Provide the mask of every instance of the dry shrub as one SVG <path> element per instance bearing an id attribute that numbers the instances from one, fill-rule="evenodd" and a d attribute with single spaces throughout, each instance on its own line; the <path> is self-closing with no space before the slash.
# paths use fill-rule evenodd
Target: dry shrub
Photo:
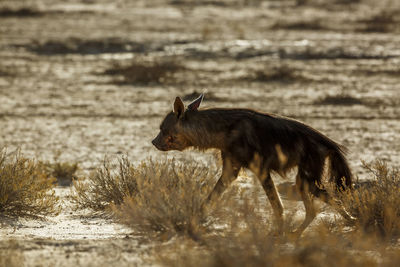
<path id="1" fill-rule="evenodd" d="M 105 159 L 102 166 L 99 168 L 88 177 L 88 181 L 82 180 L 78 180 L 74 181 L 74 194 L 71 196 L 76 208 L 89 209 L 94 213 L 102 213 L 107 212 L 111 204 L 120 205 L 125 197 L 136 193 L 137 189 L 137 179 L 138 173 L 137 169 L 133 167 L 127 158 L 124 157 L 118 161 L 118 169 L 115 170 L 109 160 Z"/>
<path id="2" fill-rule="evenodd" d="M 0 66 L 0 77 L 5 77 L 12 76 L 10 72 L 4 69 L 6 68 L 2 66 Z"/>
<path id="3" fill-rule="evenodd" d="M 1 242 L 5 244 L 0 244 L 0 266 L 3 267 L 11 267 L 24 266 L 24 257 L 20 251 L 19 252 L 19 247 L 17 242 L 13 240 L 8 240 L 10 241 Z"/>
<path id="4" fill-rule="evenodd" d="M 367 19 L 359 21 L 365 24 L 365 27 L 360 31 L 367 32 L 379 32 L 383 33 L 392 31 L 396 28 L 398 23 L 397 18 L 399 15 L 399 10 L 397 9 L 383 9 L 378 12 L 378 13 Z"/>
<path id="5" fill-rule="evenodd" d="M 34 40 L 28 44 L 17 45 L 15 46 L 25 48 L 28 50 L 41 55 L 53 55 L 76 54 L 86 55 L 87 54 L 116 53 L 120 53 L 133 52 L 142 53 L 146 52 L 148 48 L 144 45 L 142 43 L 134 42 L 121 38 L 106 38 L 84 39 L 73 37 L 70 38 L 49 40 Z"/>
<path id="6" fill-rule="evenodd" d="M 365 103 L 361 100 L 352 96 L 345 94 L 340 94 L 338 95 L 329 95 L 314 102 L 314 104 L 319 105 L 339 105 L 343 106 L 360 105 L 364 104 Z"/>
<path id="7" fill-rule="evenodd" d="M 375 235 L 380 238 L 396 241 L 400 234 L 400 199 L 399 195 L 400 189 L 400 170 L 395 168 L 389 169 L 384 162 L 379 160 L 369 164 L 363 163 L 365 168 L 374 176 L 371 180 L 355 187 L 354 191 L 345 195 L 342 200 L 347 208 L 357 219 L 357 226 L 362 232 L 370 236 Z"/>
<path id="8" fill-rule="evenodd" d="M 250 75 L 247 79 L 254 81 L 263 82 L 284 82 L 288 83 L 296 81 L 307 81 L 308 79 L 303 76 L 296 70 L 286 65 L 280 65 L 268 69 L 266 70 L 258 70 L 254 72 L 256 73 L 250 74 Z"/>
<path id="9" fill-rule="evenodd" d="M 159 162 L 149 160 L 141 163 L 136 169 L 137 193 L 125 198 L 122 205 L 114 207 L 115 214 L 120 221 L 140 231 L 147 233 L 151 233 L 162 234 L 162 237 L 168 238 L 175 234 L 183 234 L 197 240 L 201 227 L 201 223 L 205 221 L 207 215 L 201 211 L 201 205 L 215 182 L 215 177 L 216 173 L 211 168 L 189 160 L 180 161 L 173 159 L 166 159 Z"/>
<path id="10" fill-rule="evenodd" d="M 175 79 L 175 73 L 184 69 L 184 67 L 178 63 L 172 60 L 168 60 L 166 61 L 155 61 L 147 62 L 133 61 L 127 65 L 115 64 L 110 68 L 106 70 L 103 74 L 115 76 L 113 82 L 117 84 L 140 84 L 144 85 L 155 84 L 164 84 L 173 82 Z"/>
<path id="11" fill-rule="evenodd" d="M 309 4 L 310 2 L 310 0 L 296 0 L 295 2 L 296 6 L 300 6 Z"/>
<path id="12" fill-rule="evenodd" d="M 158 264 L 165 266 L 227 266 L 231 267 L 240 266 L 345 266 L 376 266 L 376 260 L 363 250 L 359 252 L 361 256 L 356 255 L 350 242 L 346 241 L 341 235 L 332 235 L 328 229 L 320 227 L 312 234 L 298 240 L 295 244 L 283 237 L 274 235 L 268 222 L 272 216 L 267 216 L 258 210 L 260 205 L 256 199 L 248 199 L 240 197 L 241 201 L 231 202 L 228 209 L 230 211 L 223 219 L 225 227 L 220 233 L 214 234 L 209 233 L 201 235 L 197 244 L 192 244 L 184 240 L 180 240 L 174 244 L 162 244 L 155 249 L 155 257 Z M 292 227 L 285 226 L 286 230 Z"/>
<path id="13" fill-rule="evenodd" d="M 40 162 L 43 168 L 49 176 L 54 177 L 56 180 L 58 185 L 63 186 L 71 186 L 73 181 L 77 179 L 76 173 L 79 168 L 78 163 L 62 162 L 58 161 L 57 157 L 56 157 L 54 162 Z"/>
<path id="14" fill-rule="evenodd" d="M 258 238 L 264 242 L 261 250 L 256 241 L 251 238 L 249 234 L 238 233 L 237 235 L 232 237 L 218 236 L 213 240 L 208 240 L 207 245 L 202 245 L 194 244 L 185 240 L 169 244 L 161 244 L 154 251 L 157 264 L 163 266 L 170 266 L 229 267 L 254 267 L 269 266 L 273 267 L 296 266 L 319 266 L 336 267 L 336 266 L 355 267 L 398 266 L 398 262 L 400 255 L 399 250 L 383 251 L 374 251 L 371 242 L 368 250 L 354 250 L 351 243 L 345 243 L 340 237 L 327 234 L 323 234 L 299 241 L 295 244 L 278 242 L 269 236 L 258 235 Z"/>
<path id="15" fill-rule="evenodd" d="M 272 230 L 272 226 L 266 215 L 273 215 L 265 212 L 265 209 L 259 209 L 266 205 L 259 203 L 259 199 L 256 191 L 249 195 L 247 190 L 243 190 L 237 187 L 232 187 L 217 204 L 217 206 L 212 213 L 214 225 L 214 230 L 210 227 L 205 231 L 198 232 L 197 239 L 197 243 L 193 244 L 189 241 L 184 239 L 180 240 L 174 244 L 163 244 L 155 248 L 156 262 L 164 266 L 268 266 L 279 253 L 275 254 L 276 250 L 275 244 L 281 240 L 275 236 Z"/>
<path id="16" fill-rule="evenodd" d="M 219 207 L 211 213 L 213 225 L 203 225 L 203 221 L 208 220 L 207 215 L 200 212 L 200 205 L 211 189 L 210 181 L 215 182 L 215 175 L 209 168 L 190 161 L 177 161 L 172 159 L 160 162 L 146 161 L 136 167 L 137 192 L 127 197 L 121 205 L 115 205 L 113 211 L 121 221 L 146 234 L 159 233 L 167 239 L 178 234 L 179 238 L 173 239 L 169 242 L 160 244 L 153 250 L 157 263 L 164 266 L 376 266 L 380 263 L 394 267 L 400 255 L 398 250 L 387 250 L 373 239 L 367 239 L 365 235 L 354 232 L 345 232 L 345 228 L 337 221 L 333 221 L 331 227 L 327 224 L 320 224 L 305 232 L 301 238 L 294 243 L 284 236 L 277 235 L 271 230 L 274 225 L 272 213 L 264 208 L 265 204 L 261 203 L 260 194 L 248 195 L 246 188 L 233 187 L 238 190 L 229 190 L 218 203 Z M 376 175 L 380 177 L 390 177 L 391 183 L 398 183 L 397 188 L 391 184 L 384 187 L 386 191 L 393 190 L 390 196 L 395 196 L 394 192 L 399 192 L 398 176 L 397 172 L 388 172 L 380 165 L 372 168 L 379 171 Z M 371 210 L 385 210 L 385 208 L 373 206 L 366 213 L 371 215 Z M 385 197 L 399 207 L 399 203 L 383 194 L 381 200 Z M 390 223 L 399 222 L 398 217 L 392 217 Z M 284 225 L 285 231 L 290 231 L 292 226 Z M 294 220 L 286 218 L 287 223 Z"/>
<path id="17" fill-rule="evenodd" d="M 271 28 L 273 30 L 282 30 L 280 29 L 289 30 L 312 31 L 314 31 L 327 30 L 328 28 L 327 27 L 323 25 L 322 21 L 319 19 L 313 19 L 315 20 L 303 21 L 279 21 L 272 25 Z"/>
<path id="18" fill-rule="evenodd" d="M 13 65 L 0 65 L 0 77 L 9 78 L 14 78 L 18 75 L 20 74 L 17 66 Z"/>
<path id="19" fill-rule="evenodd" d="M 256 233 L 250 234 L 252 230 L 250 229 L 244 233 L 240 233 L 234 237 L 228 237 L 218 236 L 214 241 L 208 242 L 207 247 L 210 253 L 207 260 L 208 264 L 202 265 L 206 257 L 197 258 L 197 263 L 193 266 L 270 266 L 363 266 L 372 266 L 376 265 L 373 259 L 366 257 L 356 257 L 339 242 L 341 240 L 332 239 L 328 236 L 308 239 L 306 242 L 298 242 L 294 248 L 290 243 L 280 243 L 268 236 L 260 235 Z M 192 262 L 196 262 L 196 260 L 191 259 Z"/>
<path id="20" fill-rule="evenodd" d="M 352 69 L 352 74 L 366 76 L 381 75 L 388 76 L 399 77 L 400 75 L 400 70 L 399 66 L 388 66 L 390 67 L 384 66 L 377 66 L 379 67 L 375 67 L 371 68 L 372 67 L 364 68 L 360 68 L 353 70 Z"/>
<path id="21" fill-rule="evenodd" d="M 273 262 L 279 254 L 275 245 L 281 241 L 272 231 L 273 221 L 273 216 L 270 212 L 268 218 L 260 210 L 260 204 L 256 195 L 250 198 L 244 194 L 240 194 L 239 201 L 232 199 L 225 202 L 226 206 L 222 214 L 216 214 L 221 218 L 220 222 L 225 226 L 219 235 L 202 235 L 202 242 L 210 253 L 209 266 L 266 266 Z"/>
<path id="22" fill-rule="evenodd" d="M 34 7 L 26 7 L 12 8 L 4 6 L 5 7 L 0 7 L 0 17 L 39 17 L 44 15 L 45 14 L 41 11 Z"/>
<path id="23" fill-rule="evenodd" d="M 192 7 L 199 6 L 216 6 L 225 7 L 235 2 L 236 1 L 231 1 L 227 2 L 223 1 L 207 0 L 194 1 L 180 0 L 172 0 L 168 2 L 171 5 L 188 6 Z"/>
<path id="24" fill-rule="evenodd" d="M 22 157 L 20 152 L 16 152 L 15 157 L 8 157 L 4 151 L 0 155 L 0 214 L 4 216 L 13 217 L 35 217 L 53 214 L 58 212 L 57 202 L 58 198 L 53 190 L 54 186 L 54 180 L 42 169 L 40 164 L 32 160 Z"/>
<path id="25" fill-rule="evenodd" d="M 364 0 L 335 0 L 334 3 L 337 4 L 345 5 L 350 4 L 358 4 L 362 2 Z"/>
<path id="26" fill-rule="evenodd" d="M 222 225 L 219 231 L 209 232 L 201 232 L 196 243 L 184 239 L 180 239 L 165 244 L 161 244 L 154 249 L 155 260 L 162 266 L 283 266 L 377 266 L 381 263 L 385 266 L 397 266 L 400 252 L 397 248 L 389 250 L 384 245 L 376 243 L 376 239 L 366 237 L 366 235 L 351 231 L 337 220 L 318 224 L 304 233 L 302 237 L 294 242 L 284 236 L 277 236 L 271 231 L 272 215 L 263 211 L 256 195 L 252 199 L 240 193 L 239 200 L 224 202 L 224 214 L 218 222 Z M 284 229 L 289 232 L 293 227 L 285 224 Z M 285 219 L 289 222 L 294 220 L 290 218 Z M 399 192 L 398 187 L 392 190 Z M 386 176 L 381 171 L 380 176 Z M 271 224 L 267 223 L 271 220 Z"/>
<path id="27" fill-rule="evenodd" d="M 279 56 L 281 59 L 304 60 L 324 60 L 347 59 L 351 60 L 370 59 L 387 59 L 393 57 L 392 55 L 388 55 L 380 53 L 376 53 L 376 51 L 371 51 L 359 49 L 350 49 L 344 46 L 340 47 L 312 47 L 308 46 L 301 49 L 290 50 L 292 49 L 279 49 Z"/>

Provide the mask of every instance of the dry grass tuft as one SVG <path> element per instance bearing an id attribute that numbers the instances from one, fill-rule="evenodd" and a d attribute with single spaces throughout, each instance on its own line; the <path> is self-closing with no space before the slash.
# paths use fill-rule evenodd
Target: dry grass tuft
<path id="1" fill-rule="evenodd" d="M 325 30 L 329 29 L 327 27 L 323 25 L 322 21 L 318 19 L 313 19 L 315 20 L 303 21 L 291 21 L 293 22 L 287 21 L 279 21 L 272 25 L 271 28 L 273 30 L 290 30 L 311 31 L 318 31 Z"/>
<path id="2" fill-rule="evenodd" d="M 0 17 L 39 17 L 44 15 L 44 13 L 36 8 L 34 7 L 26 7 L 12 8 L 8 7 L 4 6 L 6 7 L 0 7 Z"/>
<path id="3" fill-rule="evenodd" d="M 383 33 L 390 32 L 394 30 L 398 27 L 398 19 L 400 11 L 397 9 L 382 9 L 378 13 L 367 19 L 359 21 L 365 25 L 361 30 L 363 32 L 378 32 Z"/>
<path id="4" fill-rule="evenodd" d="M 31 43 L 27 44 L 16 45 L 16 47 L 20 47 L 41 55 L 62 55 L 69 54 L 92 55 L 104 53 L 118 53 L 135 52 L 142 53 L 146 52 L 148 48 L 144 45 L 140 43 L 134 42 L 121 38 L 106 38 L 84 39 L 73 37 L 64 39 L 42 40 L 33 40 Z"/>
<path id="5" fill-rule="evenodd" d="M 132 166 L 128 159 L 125 157 L 119 160 L 117 171 L 113 168 L 112 164 L 106 159 L 104 160 L 103 165 L 94 172 L 88 177 L 88 181 L 82 180 L 78 180 L 74 181 L 74 194 L 71 196 L 76 208 L 89 209 L 94 213 L 102 213 L 107 212 L 111 204 L 120 205 L 125 197 L 136 193 L 137 189 L 137 181 L 136 181 L 138 174 L 137 170 Z"/>
<path id="6" fill-rule="evenodd" d="M 314 102 L 314 104 L 319 105 L 335 105 L 342 106 L 361 105 L 365 103 L 361 100 L 352 96 L 345 94 L 340 94 L 338 95 L 331 95 L 325 96 L 325 97 Z"/>
<path id="7" fill-rule="evenodd" d="M 103 74 L 115 76 L 113 82 L 117 84 L 139 84 L 143 85 L 160 84 L 165 84 L 169 83 L 174 82 L 176 73 L 182 70 L 184 70 L 184 66 L 172 60 L 166 61 L 157 61 L 147 62 L 133 61 L 127 65 L 115 64 L 110 68 L 106 70 Z"/>
<path id="8" fill-rule="evenodd" d="M 170 244 L 161 244 L 154 251 L 156 263 L 162 266 L 178 266 L 221 267 L 225 266 L 233 267 L 252 266 L 250 267 L 273 266 L 279 267 L 288 266 L 325 266 L 364 267 L 387 266 L 397 266 L 400 255 L 399 250 L 377 250 L 375 244 L 371 242 L 364 244 L 349 241 L 338 235 L 333 235 L 327 232 L 321 231 L 315 235 L 300 240 L 296 243 L 284 242 L 262 232 L 256 232 L 258 228 L 245 228 L 240 230 L 234 235 L 218 235 L 212 238 L 207 238 L 205 245 L 194 244 L 185 240 Z M 363 242 L 359 240 L 356 242 Z"/>
<path id="9" fill-rule="evenodd" d="M 201 204 L 211 190 L 212 185 L 215 183 L 215 177 L 216 173 L 210 170 L 209 166 L 204 166 L 189 160 L 182 161 L 178 161 L 174 159 L 167 159 L 160 162 L 156 162 L 151 160 L 141 163 L 136 169 L 135 180 L 137 184 L 137 193 L 125 198 L 122 205 L 115 205 L 113 210 L 120 221 L 142 232 L 161 234 L 163 238 L 168 238 L 175 234 L 179 234 L 188 236 L 196 240 L 201 230 L 201 224 L 205 220 L 207 215 L 201 211 Z"/>
<path id="10" fill-rule="evenodd" d="M 272 229 L 274 225 L 273 217 L 270 209 L 265 209 L 258 192 L 249 195 L 247 189 L 233 186 L 237 190 L 228 190 L 211 214 L 202 213 L 200 207 L 215 182 L 216 173 L 211 167 L 188 160 L 167 159 L 160 161 L 147 160 L 133 168 L 126 158 L 119 161 L 119 171 L 111 171 L 110 165 L 105 163 L 90 179 L 88 183 L 91 187 L 78 187 L 77 191 L 84 195 L 84 207 L 100 204 L 103 210 L 111 206 L 116 219 L 151 237 L 156 233 L 165 241 L 174 236 L 179 236 L 170 242 L 160 244 L 154 251 L 157 264 L 165 266 L 353 266 L 376 266 L 381 263 L 387 266 L 395 266 L 400 254 L 398 250 L 386 250 L 387 242 L 380 242 L 374 236 L 382 237 L 386 240 L 396 240 L 400 232 L 400 204 L 398 196 L 400 184 L 400 172 L 395 169 L 389 170 L 381 161 L 366 166 L 374 175 L 374 181 L 361 186 L 356 186 L 355 191 L 344 196 L 342 200 L 347 209 L 358 218 L 358 224 L 353 230 L 336 220 L 318 224 L 304 233 L 302 237 L 294 243 L 291 239 L 276 234 Z M 283 229 L 289 231 L 294 227 L 286 224 Z M 286 222 L 294 222 L 293 218 L 286 217 Z"/>
<path id="11" fill-rule="evenodd" d="M 300 242 L 294 247 L 287 243 L 281 243 L 267 236 L 247 233 L 240 233 L 234 237 L 219 237 L 207 244 L 207 248 L 210 252 L 207 257 L 203 255 L 202 258 L 191 259 L 191 262 L 196 262 L 195 266 L 259 266 L 373 266 L 376 264 L 373 259 L 366 257 L 354 257 L 350 251 L 342 248 L 338 239 L 323 240 L 329 236 L 309 239 L 305 242 Z M 204 265 L 201 263 L 209 261 Z"/>
<path id="12" fill-rule="evenodd" d="M 372 53 L 366 50 L 358 50 L 360 51 L 350 49 L 347 47 L 334 47 L 330 48 L 322 47 L 305 47 L 307 48 L 292 51 L 284 49 L 279 50 L 279 56 L 281 59 L 302 60 L 323 60 L 348 59 L 352 60 L 369 59 L 387 59 L 393 57 L 392 55 L 387 55 L 380 53 Z"/>
<path id="13" fill-rule="evenodd" d="M 5 67 L 0 66 L 0 77 L 3 77 L 12 76 L 10 72 L 5 70 L 6 69 L 2 69 Z"/>
<path id="14" fill-rule="evenodd" d="M 280 82 L 289 83 L 297 81 L 307 81 L 308 79 L 303 76 L 296 70 L 286 65 L 280 65 L 264 70 L 265 69 L 259 70 L 258 70 L 252 74 L 249 75 L 248 80 L 260 82 Z"/>
<path id="15" fill-rule="evenodd" d="M 223 221 L 225 226 L 218 234 L 204 234 L 200 236 L 200 242 L 193 244 L 184 240 L 174 244 L 160 245 L 155 251 L 156 262 L 163 266 L 277 266 L 376 266 L 376 259 L 372 257 L 365 251 L 360 251 L 361 256 L 355 254 L 353 244 L 342 236 L 333 234 L 326 228 L 321 226 L 310 235 L 299 240 L 295 244 L 283 237 L 279 237 L 274 235 L 268 222 L 271 218 L 258 211 L 260 204 L 257 200 L 248 199 L 240 197 L 241 201 L 231 202 Z M 371 249 L 371 243 L 368 248 Z"/>
<path id="16" fill-rule="evenodd" d="M 79 168 L 78 163 L 62 162 L 59 161 L 57 156 L 56 156 L 53 162 L 40 162 L 41 165 L 48 175 L 55 178 L 57 182 L 58 185 L 63 186 L 71 186 L 74 180 L 78 179 L 77 178 L 76 172 L 77 172 Z"/>
<path id="17" fill-rule="evenodd" d="M 259 208 L 260 204 L 255 196 L 254 200 L 240 195 L 239 199 L 228 203 L 224 203 L 224 214 L 219 221 L 223 227 L 217 232 L 202 232 L 198 237 L 198 242 L 194 243 L 184 239 L 159 245 L 154 252 L 157 263 L 163 266 L 306 266 L 377 266 L 383 264 L 383 266 L 397 266 L 400 255 L 400 251 L 392 247 L 388 250 L 387 243 L 377 238 L 372 233 L 388 236 L 394 241 L 398 239 L 400 206 L 398 195 L 400 184 L 400 172 L 396 169 L 389 170 L 386 165 L 380 162 L 365 166 L 374 174 L 374 182 L 356 187 L 355 192 L 344 197 L 344 202 L 353 215 L 358 216 L 359 222 L 358 228 L 363 231 L 351 230 L 336 220 L 321 223 L 306 231 L 301 238 L 294 243 L 290 239 L 274 235 L 268 222 L 272 218 Z M 286 230 L 292 228 L 285 225 Z"/>
<path id="18" fill-rule="evenodd" d="M 4 151 L 0 153 L 0 215 L 8 217 L 37 217 L 58 213 L 58 207 L 56 206 L 58 199 L 52 189 L 54 188 L 54 180 L 41 168 L 41 164 L 21 156 L 20 152 L 16 152 L 15 157 L 8 157 Z"/>
<path id="19" fill-rule="evenodd" d="M 395 168 L 389 169 L 385 163 L 379 160 L 371 164 L 364 163 L 364 167 L 373 175 L 372 179 L 357 186 L 353 192 L 345 195 L 342 200 L 347 208 L 358 220 L 357 224 L 358 228 L 363 233 L 370 236 L 374 235 L 379 238 L 390 241 L 396 241 L 400 236 L 400 200 L 399 196 L 400 188 L 400 170 Z"/>
<path id="20" fill-rule="evenodd" d="M 216 6 L 225 7 L 229 5 L 235 3 L 235 1 L 231 1 L 228 3 L 224 1 L 207 0 L 195 1 L 176 0 L 172 0 L 168 3 L 171 5 L 182 6 L 196 7 L 197 6 Z"/>
<path id="21" fill-rule="evenodd" d="M 361 3 L 364 0 L 335 0 L 334 2 L 335 4 L 346 5 L 351 4 L 349 5 Z"/>

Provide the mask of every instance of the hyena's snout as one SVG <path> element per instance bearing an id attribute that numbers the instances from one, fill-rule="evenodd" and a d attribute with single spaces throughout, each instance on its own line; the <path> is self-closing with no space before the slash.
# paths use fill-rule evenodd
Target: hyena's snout
<path id="1" fill-rule="evenodd" d="M 168 151 L 167 146 L 163 139 L 161 135 L 161 133 L 160 133 L 152 140 L 152 144 L 159 150 L 164 151 Z"/>

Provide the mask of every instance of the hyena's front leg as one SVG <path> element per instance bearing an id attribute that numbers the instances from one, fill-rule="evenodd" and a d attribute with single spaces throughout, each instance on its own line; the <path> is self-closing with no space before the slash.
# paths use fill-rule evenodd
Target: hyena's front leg
<path id="1" fill-rule="evenodd" d="M 232 158 L 224 155 L 222 155 L 223 164 L 221 176 L 211 192 L 206 200 L 203 204 L 202 206 L 202 210 L 205 211 L 212 205 L 216 202 L 225 190 L 237 177 L 240 170 L 240 165 L 235 162 Z"/>
<path id="2" fill-rule="evenodd" d="M 253 160 L 249 166 L 250 170 L 254 173 L 259 180 L 265 192 L 272 207 L 276 222 L 277 230 L 278 233 L 281 234 L 283 233 L 284 220 L 283 215 L 283 206 L 281 200 L 274 183 L 270 174 L 270 171 L 268 167 L 263 166 L 263 158 L 258 155 L 260 154 L 255 154 Z"/>

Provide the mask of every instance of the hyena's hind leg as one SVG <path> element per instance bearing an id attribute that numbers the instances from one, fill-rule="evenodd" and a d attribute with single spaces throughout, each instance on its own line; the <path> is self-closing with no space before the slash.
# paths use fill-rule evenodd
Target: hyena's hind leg
<path id="1" fill-rule="evenodd" d="M 296 185 L 297 189 L 299 192 L 304 205 L 306 214 L 303 223 L 292 233 L 293 237 L 298 238 L 308 226 L 314 219 L 315 218 L 317 213 L 316 212 L 314 205 L 313 196 L 310 191 L 310 189 L 312 190 L 313 185 L 312 185 L 299 174 L 296 177 Z"/>
<path id="2" fill-rule="evenodd" d="M 356 220 L 344 209 L 342 204 L 339 200 L 335 200 L 327 191 L 319 186 L 323 170 L 323 164 L 317 164 L 320 162 L 314 162 L 317 163 L 312 165 L 311 171 L 306 171 L 299 166 L 298 173 L 296 179 L 296 186 L 298 191 L 299 191 L 305 207 L 306 214 L 305 218 L 303 222 L 297 230 L 293 233 L 294 237 L 299 237 L 302 233 L 314 219 L 317 213 L 314 206 L 314 196 L 328 204 L 333 205 L 336 210 L 347 220 L 352 223 Z"/>
<path id="3" fill-rule="evenodd" d="M 317 196 L 321 189 L 317 186 L 320 184 L 321 178 L 323 172 L 324 162 L 323 160 L 316 160 L 321 157 L 315 156 L 313 162 L 303 162 L 298 165 L 298 172 L 296 178 L 296 187 L 300 194 L 304 205 L 306 214 L 303 223 L 291 234 L 298 238 L 302 233 L 309 225 L 313 221 L 317 214 L 314 204 L 314 196 Z"/>
<path id="4" fill-rule="evenodd" d="M 276 222 L 277 229 L 278 233 L 283 233 L 284 218 L 283 217 L 283 206 L 280 198 L 274 183 L 270 174 L 270 172 L 265 171 L 264 174 L 257 174 L 258 178 L 260 181 L 272 207 Z"/>

